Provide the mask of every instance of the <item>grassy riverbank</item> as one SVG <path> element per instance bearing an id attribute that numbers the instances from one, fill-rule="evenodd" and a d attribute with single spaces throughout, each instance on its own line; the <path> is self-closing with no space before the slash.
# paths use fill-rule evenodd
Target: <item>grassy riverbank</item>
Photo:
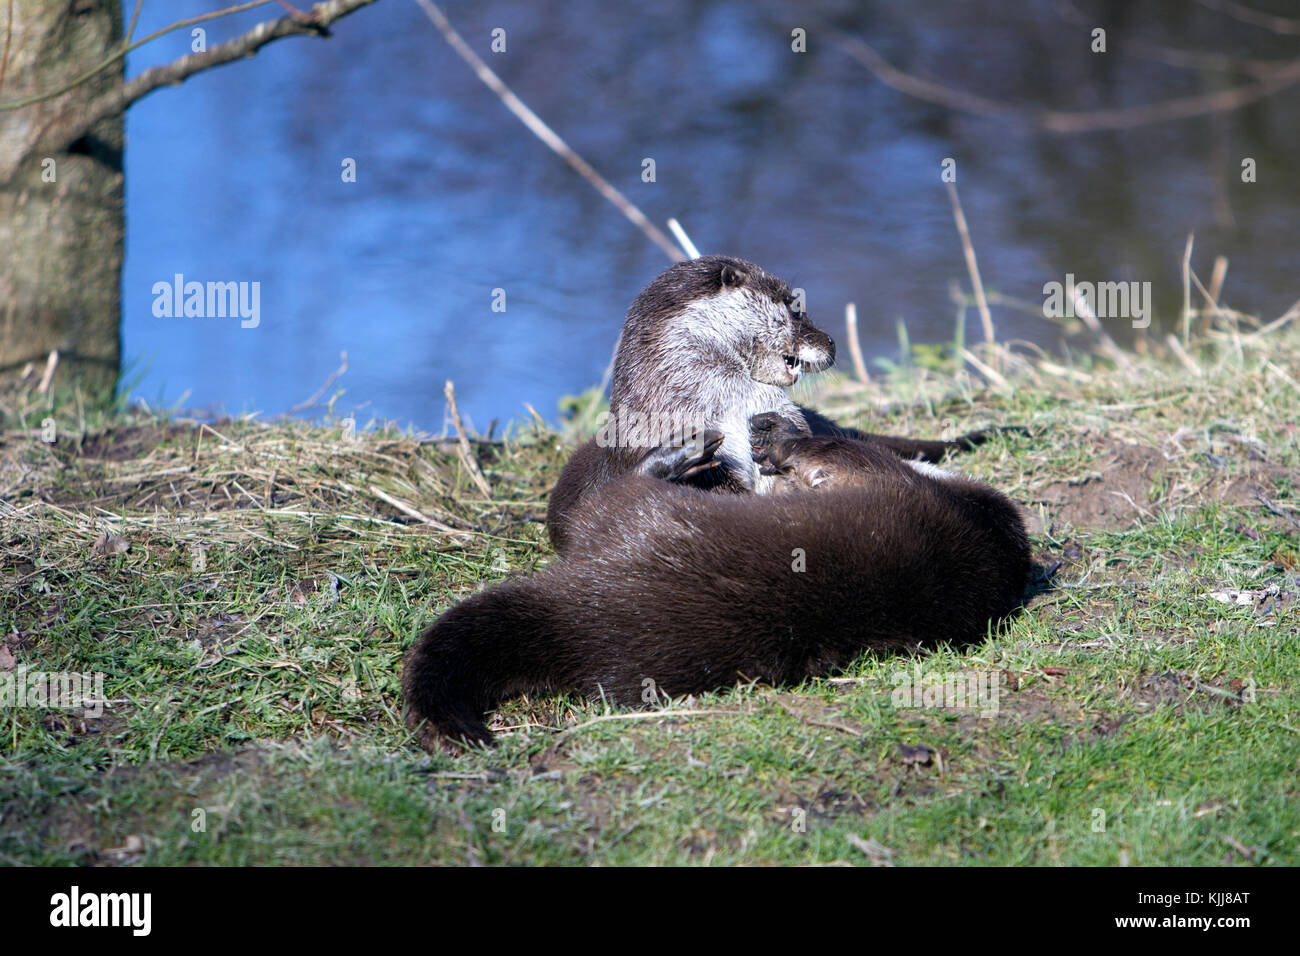
<path id="1" fill-rule="evenodd" d="M 502 744 L 492 752 L 430 757 L 412 748 L 399 722 L 399 661 L 420 626 L 483 582 L 535 568 L 550 558 L 540 519 L 570 445 L 545 427 L 524 426 L 504 442 L 474 445 L 492 494 L 472 482 L 453 441 L 420 440 L 391 429 L 225 420 L 208 426 L 137 411 L 86 411 L 72 395 L 47 402 L 30 391 L 5 396 L 0 480 L 0 675 L 39 671 L 103 672 L 110 705 L 101 716 L 35 707 L 0 708 L 0 863 L 636 863 L 1151 864 L 1300 863 L 1300 452 L 1300 335 L 1283 329 L 1254 340 L 1222 335 L 1193 348 L 1186 362 L 1130 355 L 1130 365 L 1026 361 L 1005 369 L 1006 387 L 976 387 L 966 376 L 905 366 L 869 390 L 829 381 L 810 400 L 837 417 L 878 430 L 924 436 L 998 423 L 1029 426 L 961 459 L 956 466 L 996 485 L 1032 511 L 1040 556 L 1063 562 L 1055 583 L 1004 634 L 980 646 L 913 659 L 865 657 L 840 678 L 779 690 L 756 685 L 671 704 L 672 715 L 615 712 L 568 697 L 517 700 L 497 715 Z M 930 683 L 954 674 L 998 682 L 996 707 L 902 706 L 894 689 L 901 671 Z"/>

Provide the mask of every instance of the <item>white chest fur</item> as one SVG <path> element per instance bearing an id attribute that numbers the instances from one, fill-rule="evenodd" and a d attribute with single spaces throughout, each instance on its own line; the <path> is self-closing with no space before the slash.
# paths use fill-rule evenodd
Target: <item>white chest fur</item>
<path id="1" fill-rule="evenodd" d="M 769 493 L 774 485 L 774 477 L 760 475 L 758 466 L 753 460 L 750 419 L 754 415 L 771 411 L 794 413 L 796 406 L 779 387 L 760 385 L 756 388 L 748 390 L 742 401 L 729 405 L 730 414 L 716 418 L 713 427 L 723 431 L 724 442 L 715 454 L 715 458 L 722 460 L 747 487 L 759 494 Z"/>

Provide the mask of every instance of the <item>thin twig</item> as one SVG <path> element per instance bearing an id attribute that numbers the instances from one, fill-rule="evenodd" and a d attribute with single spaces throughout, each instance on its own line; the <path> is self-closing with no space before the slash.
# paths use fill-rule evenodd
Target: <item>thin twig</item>
<path id="1" fill-rule="evenodd" d="M 846 835 L 847 841 L 866 855 L 874 866 L 885 868 L 895 867 L 892 861 L 895 852 L 872 839 L 865 840 L 852 832 Z"/>
<path id="2" fill-rule="evenodd" d="M 1084 295 L 1076 287 L 1075 294 L 1075 312 L 1098 340 L 1103 350 L 1118 366 L 1127 371 L 1132 368 L 1128 358 L 1101 324 Z"/>
<path id="3" fill-rule="evenodd" d="M 690 259 L 698 259 L 700 256 L 698 249 L 691 240 L 678 220 L 674 218 L 668 218 L 667 224 L 674 237 Z"/>
<path id="4" fill-rule="evenodd" d="M 1284 518 L 1300 529 L 1300 521 L 1288 512 L 1284 510 L 1260 491 L 1257 490 L 1253 492 L 1253 497 L 1261 503 L 1271 513 Z"/>
<path id="5" fill-rule="evenodd" d="M 287 414 L 292 414 L 315 406 L 331 385 L 347 372 L 349 365 L 348 355 L 345 350 L 340 353 L 341 365 L 326 380 L 322 385 L 311 397 L 289 409 Z"/>
<path id="6" fill-rule="evenodd" d="M 1089 111 L 1062 111 L 1035 109 L 953 89 L 899 70 L 866 43 L 824 23 L 823 29 L 836 38 L 845 51 L 865 67 L 883 83 L 904 94 L 951 109 L 980 116 L 1002 116 L 1033 124 L 1050 131 L 1064 134 L 1129 129 L 1151 124 L 1231 111 L 1300 83 L 1300 60 L 1288 62 L 1250 82 L 1229 89 L 1167 100 L 1139 106 Z"/>
<path id="7" fill-rule="evenodd" d="M 57 350 L 52 350 L 49 354 L 44 372 L 40 381 L 37 387 L 37 394 L 45 394 L 50 387 L 54 373 L 59 363 L 59 354 Z"/>
<path id="8" fill-rule="evenodd" d="M 1068 378 L 1085 384 L 1093 381 L 1093 376 L 1079 370 L 1062 366 L 1045 359 L 1040 359 L 1037 363 L 1037 368 L 1050 374 Z"/>
<path id="9" fill-rule="evenodd" d="M 1249 860 L 1254 861 L 1260 857 L 1261 851 L 1246 846 L 1230 835 L 1225 833 L 1217 833 L 1218 837 L 1236 851 L 1245 857 Z"/>
<path id="10" fill-rule="evenodd" d="M 1230 260 L 1223 256 L 1217 256 L 1214 262 L 1208 295 L 1217 310 Z"/>
<path id="11" fill-rule="evenodd" d="M 632 203 L 583 159 L 557 134 L 511 91 L 508 87 L 463 40 L 440 9 L 430 0 L 415 0 L 453 49 L 471 68 L 482 82 L 490 88 L 510 111 L 538 138 L 562 158 L 669 256 L 675 263 L 688 257 Z"/>
<path id="12" fill-rule="evenodd" d="M 265 5 L 272 0 L 251 0 L 249 2 L 174 22 L 133 43 L 125 42 L 92 68 L 60 86 L 16 100 L 0 103 L 0 112 L 9 111 L 61 96 L 91 79 L 134 50 L 172 31 Z"/>
<path id="13" fill-rule="evenodd" d="M 369 491 L 380 499 L 408 516 L 431 526 L 453 537 L 462 538 L 466 537 L 466 533 L 451 527 L 428 516 L 412 506 L 388 494 L 376 486 L 371 485 Z"/>
<path id="14" fill-rule="evenodd" d="M 123 40 L 123 44 L 129 44 L 134 33 L 143 3 L 143 0 L 137 0 L 128 29 Z"/>
<path id="15" fill-rule="evenodd" d="M 800 714 L 782 701 L 775 693 L 770 693 L 769 698 L 783 710 L 800 721 L 807 724 L 834 730 L 848 734 L 855 737 L 860 737 L 864 734 L 862 730 L 836 721 L 823 721 Z"/>
<path id="16" fill-rule="evenodd" d="M 1283 315 L 1244 337 L 1244 341 L 1252 343 L 1256 340 L 1280 328 L 1300 316 L 1300 300 L 1297 300 Z"/>
<path id="17" fill-rule="evenodd" d="M 1199 378 L 1203 373 L 1198 364 L 1193 360 L 1173 333 L 1169 333 L 1166 338 L 1166 341 L 1176 358 L 1191 372 Z"/>
<path id="18" fill-rule="evenodd" d="M 953 211 L 954 218 L 961 241 L 968 271 L 972 282 L 976 303 L 982 322 L 986 344 L 992 347 L 995 343 L 995 335 L 988 304 L 986 300 L 974 249 L 958 194 L 955 182 L 948 182 L 946 185 Z"/>
<path id="19" fill-rule="evenodd" d="M 1240 354 L 1240 338 L 1236 322 L 1225 312 L 1219 306 L 1216 295 L 1204 286 L 1194 271 L 1188 271 L 1191 281 L 1205 299 L 1209 308 L 1200 313 L 1202 320 L 1200 330 L 1202 335 L 1208 335 L 1211 329 L 1212 320 L 1216 316 L 1221 316 L 1227 320 L 1224 324 L 1231 336 L 1236 353 Z M 1216 273 L 1220 263 L 1227 263 L 1223 257 L 1217 257 L 1216 262 Z M 1219 276 L 1219 284 L 1222 285 L 1222 276 Z M 1214 285 L 1214 275 L 1210 281 Z"/>
<path id="20" fill-rule="evenodd" d="M 569 728 L 562 733 L 556 743 L 578 731 L 603 722 L 614 721 L 629 721 L 709 715 L 732 715 L 744 713 L 744 711 L 728 709 L 699 709 L 695 710 L 667 710 L 645 711 L 602 715 Z"/>
<path id="21" fill-rule="evenodd" d="M 122 112 L 133 103 L 161 87 L 178 85 L 190 76 L 213 67 L 252 56 L 265 45 L 284 37 L 305 35 L 316 36 L 328 35 L 327 27 L 339 19 L 377 0 L 328 0 L 312 7 L 310 25 L 289 16 L 262 22 L 241 36 L 198 53 L 191 53 L 168 64 L 150 68 L 129 81 L 108 91 L 92 101 L 82 110 L 59 113 L 36 139 L 36 145 L 30 152 L 62 148 L 74 142 L 104 119 Z M 168 29 L 259 5 L 266 0 L 255 2 L 175 24 Z M 0 104 L 0 110 L 23 105 L 28 101 Z M 155 34 L 131 44 L 133 48 L 149 41 Z M 86 78 L 79 78 L 69 88 Z"/>
<path id="22" fill-rule="evenodd" d="M 1182 315 L 1183 345 L 1186 346 L 1190 344 L 1190 323 L 1191 313 L 1190 290 L 1190 264 L 1194 242 L 1194 234 L 1189 234 L 1182 263 L 1183 291 L 1183 311 Z"/>
<path id="23" fill-rule="evenodd" d="M 457 433 L 460 458 L 475 483 L 487 499 L 491 499 L 492 495 L 490 486 L 486 480 L 473 456 L 470 444 L 460 417 L 455 398 L 454 387 L 452 380 L 447 380 L 444 389 L 444 393 L 448 402 L 449 410 Z"/>
<path id="24" fill-rule="evenodd" d="M 963 358 L 973 366 L 993 384 L 996 388 L 1005 390 L 1010 388 L 1008 380 L 996 370 L 981 360 L 969 349 L 963 348 L 961 352 Z"/>

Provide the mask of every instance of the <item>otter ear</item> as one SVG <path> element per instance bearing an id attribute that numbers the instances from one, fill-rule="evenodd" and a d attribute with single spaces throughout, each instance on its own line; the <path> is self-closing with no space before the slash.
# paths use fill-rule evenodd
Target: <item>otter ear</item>
<path id="1" fill-rule="evenodd" d="M 744 285 L 748 278 L 748 274 L 744 269 L 728 264 L 722 267 L 720 277 L 723 288 L 738 288 Z"/>

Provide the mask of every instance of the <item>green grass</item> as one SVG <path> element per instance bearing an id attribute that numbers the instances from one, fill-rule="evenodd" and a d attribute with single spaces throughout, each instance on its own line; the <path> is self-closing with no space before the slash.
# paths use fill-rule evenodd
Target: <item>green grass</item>
<path id="1" fill-rule="evenodd" d="M 1004 490 L 1037 515 L 1035 545 L 1043 558 L 1064 560 L 1055 582 L 1006 631 L 962 652 L 945 647 L 919 659 L 866 656 L 840 677 L 779 690 L 755 684 L 671 704 L 678 716 L 620 712 L 569 697 L 514 700 L 496 716 L 501 745 L 491 752 L 429 756 L 413 748 L 400 724 L 399 663 L 420 626 L 480 585 L 552 560 L 540 527 L 547 494 L 568 452 L 560 438 L 537 427 L 476 450 L 494 491 L 489 501 L 468 481 L 452 445 L 373 428 L 350 441 L 339 425 L 229 421 L 208 429 L 123 409 L 95 413 L 69 397 L 17 408 L 11 396 L 0 455 L 0 670 L 103 672 L 110 706 L 101 717 L 38 707 L 0 708 L 0 864 L 448 863 L 613 864 L 793 863 L 1202 865 L 1300 863 L 1300 501 L 1299 417 L 1300 337 L 1280 332 L 1243 353 L 1207 342 L 1195 353 L 1206 374 L 1142 357 L 1134 376 L 1086 364 L 1065 375 L 1011 362 L 1012 389 L 982 391 L 965 378 L 908 364 L 872 393 L 832 381 L 812 400 L 833 415 L 879 430 L 921 435 L 991 424 L 1027 424 L 1034 434 L 1005 436 L 954 464 Z M 894 674 L 915 669 L 922 675 L 996 674 L 1002 688 L 996 713 L 895 705 Z M 1253 605 L 1227 605 L 1205 595 L 1228 588 L 1277 593 Z M 97 553 L 105 532 L 130 542 L 125 554 Z M 42 418 L 57 420 L 59 442 L 40 441 Z"/>

